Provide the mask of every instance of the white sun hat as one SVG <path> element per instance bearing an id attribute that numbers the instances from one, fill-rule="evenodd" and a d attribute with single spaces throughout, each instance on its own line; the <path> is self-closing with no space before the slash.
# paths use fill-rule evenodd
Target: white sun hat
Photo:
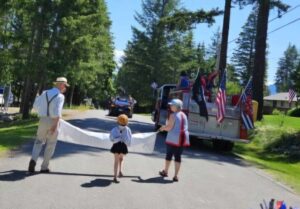
<path id="1" fill-rule="evenodd" d="M 68 83 L 67 79 L 64 77 L 57 77 L 56 81 L 54 82 L 55 84 L 58 83 L 64 83 L 68 88 L 70 85 Z"/>

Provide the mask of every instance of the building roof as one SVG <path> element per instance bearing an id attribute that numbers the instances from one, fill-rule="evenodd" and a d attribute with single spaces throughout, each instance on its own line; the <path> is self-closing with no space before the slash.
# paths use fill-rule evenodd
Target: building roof
<path id="1" fill-rule="evenodd" d="M 289 101 L 289 93 L 287 92 L 283 92 L 279 93 L 276 94 L 272 95 L 271 95 L 264 97 L 264 100 L 280 101 Z M 297 101 L 296 96 L 293 99 L 293 101 L 297 102 L 295 101 Z"/>

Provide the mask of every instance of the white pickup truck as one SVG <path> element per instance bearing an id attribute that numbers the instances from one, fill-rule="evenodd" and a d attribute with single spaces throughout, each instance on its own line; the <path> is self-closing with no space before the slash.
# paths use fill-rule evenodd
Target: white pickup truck
<path id="1" fill-rule="evenodd" d="M 172 84 L 166 84 L 157 89 L 156 107 L 152 114 L 152 119 L 155 124 L 155 128 L 157 129 L 161 126 L 166 124 L 167 119 L 170 113 L 168 106 L 168 101 L 173 98 L 180 98 L 183 102 L 183 107 L 182 111 L 186 113 L 188 117 L 189 132 L 192 137 L 199 139 L 203 139 L 212 141 L 215 148 L 219 150 L 229 151 L 234 147 L 234 142 L 238 142 L 249 143 L 248 134 L 246 129 L 244 129 L 242 125 L 240 108 L 236 108 L 232 105 L 228 103 L 226 105 L 226 113 L 223 121 L 220 125 L 216 120 L 217 108 L 215 103 L 206 103 L 208 114 L 208 121 L 206 118 L 199 115 L 199 107 L 195 101 L 191 97 L 192 94 L 190 90 L 176 90 L 176 85 Z M 228 98 L 227 101 L 231 101 Z"/>

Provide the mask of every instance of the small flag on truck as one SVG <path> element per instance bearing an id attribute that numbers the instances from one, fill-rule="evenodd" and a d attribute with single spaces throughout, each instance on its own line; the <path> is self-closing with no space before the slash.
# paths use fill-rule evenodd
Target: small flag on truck
<path id="1" fill-rule="evenodd" d="M 226 69 L 223 73 L 219 89 L 217 95 L 216 99 L 217 111 L 217 119 L 218 123 L 220 123 L 224 120 L 225 114 L 226 95 Z"/>
<path id="2" fill-rule="evenodd" d="M 251 77 L 244 91 L 241 96 L 241 100 L 242 108 L 241 114 L 243 122 L 244 125 L 247 130 L 255 128 L 254 127 L 253 118 L 253 114 L 252 97 L 252 79 Z"/>

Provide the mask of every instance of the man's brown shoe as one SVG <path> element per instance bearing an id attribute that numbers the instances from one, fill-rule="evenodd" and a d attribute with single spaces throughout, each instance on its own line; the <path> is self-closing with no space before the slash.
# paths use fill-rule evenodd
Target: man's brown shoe
<path id="1" fill-rule="evenodd" d="M 28 171 L 31 173 L 34 173 L 35 171 L 36 162 L 35 161 L 31 159 L 29 163 Z"/>

